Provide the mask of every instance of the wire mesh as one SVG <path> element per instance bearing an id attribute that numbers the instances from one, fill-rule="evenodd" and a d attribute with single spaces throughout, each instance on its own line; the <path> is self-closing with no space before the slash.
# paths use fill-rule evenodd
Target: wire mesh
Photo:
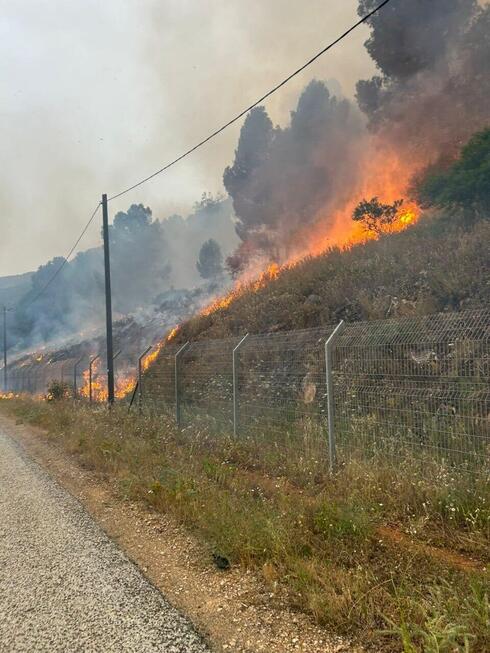
<path id="1" fill-rule="evenodd" d="M 114 377 L 115 395 L 116 399 L 124 399 L 129 396 L 134 390 L 137 380 L 137 361 L 134 356 L 120 356 L 114 362 Z"/>
<path id="2" fill-rule="evenodd" d="M 333 339 L 331 349 L 333 388 L 334 432 L 339 462 L 346 462 L 354 457 L 435 460 L 462 470 L 490 471 L 490 309 L 348 324 Z M 243 342 L 241 337 L 193 342 L 179 354 L 176 379 L 176 355 L 183 345 L 169 344 L 160 349 L 156 361 L 143 373 L 141 389 L 145 408 L 180 415 L 182 426 L 206 424 L 240 436 L 252 435 L 270 439 L 277 443 L 294 440 L 304 447 L 315 438 L 315 453 L 328 448 L 325 344 L 336 325 L 319 328 L 269 334 L 250 335 Z M 72 388 L 75 359 L 24 364 L 9 369 L 9 391 L 45 395 L 52 380 L 63 380 Z M 105 388 L 104 367 L 99 359 L 93 370 L 94 397 Z M 116 385 L 128 378 L 134 384 L 136 369 L 122 366 L 117 370 Z M 88 360 L 78 364 L 77 388 L 86 386 Z M 241 346 L 235 353 L 235 370 L 233 352 L 241 341 Z M 176 395 L 181 409 L 176 410 Z"/>
<path id="3" fill-rule="evenodd" d="M 37 396 L 46 396 L 50 383 L 54 381 L 61 381 L 64 373 L 65 373 L 64 362 L 60 361 L 53 362 L 48 361 L 44 362 L 33 362 L 10 368 L 8 371 L 8 391 L 17 394 L 27 393 Z"/>
<path id="4" fill-rule="evenodd" d="M 272 432 L 283 435 L 302 434 L 306 428 L 315 427 L 319 433 L 324 434 L 326 417 L 326 385 L 324 349 L 325 342 L 334 327 L 327 327 L 280 333 L 248 336 L 238 354 L 238 409 L 239 433 L 247 433 Z"/>
<path id="5" fill-rule="evenodd" d="M 364 323 L 349 324 L 337 339 L 333 352 L 334 399 L 337 448 L 341 459 L 347 460 L 355 454 L 389 456 L 400 459 L 406 456 L 423 460 L 436 459 L 453 466 L 483 469 L 488 467 L 490 448 L 489 426 L 490 422 L 489 385 L 490 354 L 489 350 L 490 312 L 485 310 Z"/>
<path id="6" fill-rule="evenodd" d="M 178 389 L 180 397 L 181 413 L 181 424 L 184 426 L 199 417 L 205 416 L 210 423 L 225 429 L 233 430 L 233 350 L 240 341 L 241 337 L 227 338 L 228 339 L 199 341 L 190 344 L 180 357 L 179 366 L 179 380 Z"/>
<path id="7" fill-rule="evenodd" d="M 142 388 L 143 406 L 148 410 L 152 412 L 159 412 L 174 413 L 175 409 L 175 356 L 181 345 L 168 344 L 160 350 L 158 357 L 154 364 L 145 371 L 142 376 Z"/>

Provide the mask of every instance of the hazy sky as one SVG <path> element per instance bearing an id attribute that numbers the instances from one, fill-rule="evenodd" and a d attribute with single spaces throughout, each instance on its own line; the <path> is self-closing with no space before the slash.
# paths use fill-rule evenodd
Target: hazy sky
<path id="1" fill-rule="evenodd" d="M 103 193 L 113 194 L 149 174 L 237 113 L 357 20 L 357 0 L 86 0 L 0 0 L 0 276 L 31 270 L 55 255 L 65 255 Z M 151 182 L 109 206 L 111 214 L 138 201 L 152 206 L 155 217 L 164 217 L 175 211 L 185 213 L 204 191 L 218 192 L 222 187 L 222 170 L 232 159 L 240 125 L 236 125 L 200 151 Z M 352 96 L 356 79 L 372 75 L 373 65 L 362 46 L 368 31 L 362 27 L 272 98 L 266 105 L 273 121 L 284 124 L 301 88 L 313 77 L 339 80 L 346 95 Z M 100 223 L 94 224 L 80 245 L 81 250 L 99 242 Z"/>

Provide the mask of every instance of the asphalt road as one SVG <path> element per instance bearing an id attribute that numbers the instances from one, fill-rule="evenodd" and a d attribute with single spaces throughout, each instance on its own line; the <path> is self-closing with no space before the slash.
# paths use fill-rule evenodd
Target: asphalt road
<path id="1" fill-rule="evenodd" d="M 203 653 L 209 651 L 189 622 L 175 610 L 103 532 L 75 499 L 59 486 L 0 429 L 0 653 L 70 652 Z"/>

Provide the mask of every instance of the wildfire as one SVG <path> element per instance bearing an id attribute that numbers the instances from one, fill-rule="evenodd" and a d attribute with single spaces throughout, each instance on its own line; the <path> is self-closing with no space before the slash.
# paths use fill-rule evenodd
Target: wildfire
<path id="1" fill-rule="evenodd" d="M 215 300 L 201 311 L 201 315 L 206 316 L 228 307 L 234 301 L 246 292 L 250 290 L 254 292 L 264 287 L 271 281 L 276 280 L 285 266 L 280 266 L 276 263 L 271 263 L 256 279 L 250 282 L 237 281 L 233 289 L 227 295 L 220 297 Z"/>
<path id="2" fill-rule="evenodd" d="M 171 330 L 167 336 L 166 338 L 166 342 L 170 342 L 172 340 L 176 337 L 180 329 L 180 326 L 178 325 L 171 329 Z"/>
<path id="3" fill-rule="evenodd" d="M 97 359 L 92 366 L 92 399 L 96 402 L 102 402 L 107 400 L 108 394 L 107 387 L 103 380 L 99 375 L 100 359 Z M 83 385 L 80 391 L 80 395 L 86 398 L 90 398 L 90 372 L 87 368 L 83 373 Z"/>
<path id="4" fill-rule="evenodd" d="M 289 250 L 282 263 L 271 262 L 254 278 L 250 279 L 250 273 L 235 282 L 234 287 L 226 294 L 217 298 L 201 310 L 201 316 L 208 316 L 227 308 L 236 300 L 247 292 L 256 292 L 278 278 L 281 273 L 294 267 L 308 257 L 321 255 L 334 246 L 344 249 L 380 237 L 377 233 L 352 220 L 353 210 L 362 199 L 376 197 L 383 203 L 391 204 L 404 196 L 413 173 L 426 162 L 407 161 L 396 152 L 381 147 L 376 151 L 370 150 L 370 158 L 364 162 L 365 173 L 362 181 L 354 188 L 346 187 L 344 201 L 337 200 L 335 208 L 328 206 L 318 213 L 313 222 L 293 234 Z M 417 222 L 420 216 L 420 209 L 415 202 L 410 201 L 402 203 L 394 222 L 385 229 L 384 233 L 397 233 Z M 142 368 L 145 372 L 158 358 L 163 348 L 177 337 L 181 327 L 177 324 L 167 334 L 142 361 Z M 99 374 L 100 359 L 92 366 L 92 399 L 97 402 L 107 401 L 108 393 L 104 377 Z M 117 377 L 115 392 L 116 398 L 122 398 L 135 389 L 136 374 L 128 373 Z M 80 391 L 81 396 L 89 398 L 89 369 L 83 372 L 83 386 Z M 12 394 L 0 396 L 10 398 Z M 41 355 L 37 360 L 43 360 Z"/>
<path id="5" fill-rule="evenodd" d="M 417 160 L 402 153 L 382 142 L 373 141 L 372 147 L 366 148 L 366 157 L 361 166 L 363 171 L 362 179 L 352 187 L 345 185 L 344 198 L 340 199 L 335 195 L 335 206 L 329 204 L 319 211 L 313 222 L 293 234 L 284 261 L 281 265 L 272 264 L 252 283 L 237 282 L 230 293 L 214 301 L 202 311 L 202 315 L 209 315 L 228 306 L 246 290 L 256 291 L 285 270 L 290 269 L 308 257 L 321 255 L 334 246 L 344 249 L 378 238 L 379 234 L 368 230 L 362 224 L 353 221 L 352 216 L 355 208 L 361 200 L 376 197 L 383 203 L 391 204 L 397 200 L 405 197 L 414 173 L 429 162 L 430 153 Z M 418 221 L 421 211 L 414 201 L 404 201 L 400 207 L 395 220 L 384 232 L 393 233 L 400 232 Z"/>
<path id="6" fill-rule="evenodd" d="M 126 376 L 119 376 L 116 380 L 115 394 L 116 398 L 121 399 L 134 390 L 136 382 L 136 378 L 133 374 L 129 374 Z"/>

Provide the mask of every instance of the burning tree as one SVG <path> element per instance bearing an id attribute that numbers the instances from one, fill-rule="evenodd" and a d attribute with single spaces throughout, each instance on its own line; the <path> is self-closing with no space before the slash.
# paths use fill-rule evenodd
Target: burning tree
<path id="1" fill-rule="evenodd" d="M 354 221 L 362 223 L 367 230 L 378 235 L 389 230 L 396 220 L 398 215 L 398 211 L 403 202 L 403 199 L 396 200 L 391 204 L 384 204 L 379 201 L 378 197 L 374 197 L 369 200 L 362 200 L 354 209 L 352 217 Z"/>

